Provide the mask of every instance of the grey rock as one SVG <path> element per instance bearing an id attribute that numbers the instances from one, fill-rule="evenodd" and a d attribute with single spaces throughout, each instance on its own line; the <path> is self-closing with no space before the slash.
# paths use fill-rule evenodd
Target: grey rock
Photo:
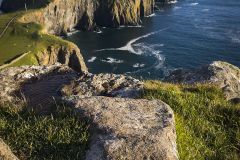
<path id="1" fill-rule="evenodd" d="M 73 96 L 64 98 L 64 101 L 69 105 L 76 109 L 80 116 L 89 118 L 92 123 L 91 128 L 92 136 L 89 149 L 86 156 L 86 160 L 103 160 L 110 159 L 115 160 L 119 159 L 132 160 L 141 160 L 145 159 L 160 160 L 174 160 L 178 159 L 178 154 L 176 144 L 176 136 L 174 116 L 173 112 L 168 105 L 158 100 L 131 99 L 121 98 L 99 97 L 87 97 L 83 98 L 78 96 Z"/>
<path id="2" fill-rule="evenodd" d="M 129 76 L 120 75 L 112 74 L 86 74 L 74 81 L 72 81 L 70 85 L 65 85 L 62 89 L 61 91 L 62 95 L 67 96 L 73 95 L 86 96 L 103 96 L 118 97 L 122 97 L 135 98 L 139 97 L 143 89 L 143 83 L 138 80 L 133 78 Z"/>
<path id="3" fill-rule="evenodd" d="M 216 61 L 208 65 L 202 67 L 198 69 L 188 70 L 181 70 L 183 69 L 173 71 L 170 75 L 166 77 L 164 81 L 176 83 L 193 84 L 199 83 L 203 83 L 212 84 L 217 86 L 222 89 L 225 95 L 228 100 L 235 99 L 239 99 L 240 97 L 240 69 L 237 67 L 226 62 L 218 61 Z"/>
<path id="4" fill-rule="evenodd" d="M 24 98 L 30 105 L 35 106 L 48 104 L 53 101 L 53 97 L 59 97 L 60 95 L 58 91 L 61 86 L 69 82 L 73 79 L 78 77 L 79 73 L 76 72 L 67 66 L 59 64 L 48 66 L 31 66 L 13 67 L 5 69 L 0 72 L 0 103 L 8 102 L 17 103 Z"/>
<path id="5" fill-rule="evenodd" d="M 18 158 L 14 155 L 9 147 L 5 142 L 4 144 L 4 142 L 0 137 L 0 160 L 18 160 Z"/>
<path id="6" fill-rule="evenodd" d="M 115 97 L 130 97 L 135 98 L 139 96 L 143 88 L 143 84 L 138 80 L 128 76 L 119 75 L 111 74 L 100 74 L 96 75 L 88 73 L 81 74 L 73 70 L 67 66 L 58 63 L 50 66 L 32 66 L 14 67 L 6 69 L 0 72 L 0 99 L 2 103 L 9 101 L 14 102 L 21 101 L 22 96 L 30 106 L 38 107 L 43 105 L 46 109 L 58 100 L 63 96 L 70 95 L 79 95 L 86 96 L 101 95 Z"/>

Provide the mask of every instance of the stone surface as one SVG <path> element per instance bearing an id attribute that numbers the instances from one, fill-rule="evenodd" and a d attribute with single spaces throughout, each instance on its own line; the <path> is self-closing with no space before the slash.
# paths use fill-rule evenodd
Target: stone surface
<path id="1" fill-rule="evenodd" d="M 97 96 L 99 97 L 87 97 L 83 98 L 76 96 L 72 97 L 68 97 L 64 98 L 66 103 L 76 109 L 80 116 L 89 118 L 92 122 L 91 128 L 92 136 L 90 144 L 90 148 L 86 156 L 86 160 L 104 160 L 109 159 L 116 160 L 120 159 L 131 160 L 141 160 L 145 159 L 160 160 L 173 160 L 178 159 L 178 155 L 176 145 L 176 137 L 174 117 L 173 111 L 171 109 L 168 105 L 160 101 L 156 100 L 148 101 L 150 100 L 138 99 L 114 98 Z"/>
<path id="2" fill-rule="evenodd" d="M 27 102 L 30 106 L 38 107 L 40 106 L 48 108 L 52 103 L 55 103 L 55 100 L 61 99 L 62 96 L 71 95 L 80 95 L 84 96 L 101 95 L 109 96 L 126 97 L 137 97 L 141 92 L 143 85 L 140 81 L 128 76 L 109 74 L 103 74 L 95 75 L 87 73 L 81 74 L 73 70 L 67 66 L 59 64 L 48 66 L 31 66 L 15 67 L 6 69 L 0 72 L 0 99 L 2 103 L 8 101 L 12 102 L 18 100 L 18 98 L 24 97 Z"/>
<path id="3" fill-rule="evenodd" d="M 14 67 L 2 70 L 0 73 L 0 100 L 2 103 L 7 102 L 15 102 L 19 100 L 16 97 L 22 98 L 23 95 L 30 104 L 36 105 L 48 103 L 51 98 L 61 94 L 56 91 L 63 85 L 69 82 L 80 74 L 71 69 L 67 66 L 59 64 L 50 66 L 32 66 Z"/>
<path id="4" fill-rule="evenodd" d="M 4 142 L 0 137 L 0 160 L 18 160 L 18 159 L 12 152 L 8 145 L 4 143 Z"/>
<path id="5" fill-rule="evenodd" d="M 122 97 L 134 98 L 139 97 L 140 94 L 143 89 L 143 83 L 138 80 L 133 78 L 129 76 L 110 74 L 85 74 L 85 75 L 74 81 L 72 81 L 70 85 L 65 85 L 62 90 L 62 95 L 68 96 L 72 95 L 87 96 L 99 96 Z"/>
<path id="6" fill-rule="evenodd" d="M 169 75 L 169 76 L 165 78 L 165 81 L 169 82 L 180 83 L 188 84 L 203 83 L 213 84 L 217 86 L 223 90 L 226 97 L 229 100 L 234 99 L 232 100 L 237 101 L 240 97 L 240 70 L 239 68 L 228 63 L 219 61 L 216 61 L 208 65 L 202 67 L 198 69 L 189 70 L 185 70 L 179 69 L 181 70 L 176 70 Z"/>

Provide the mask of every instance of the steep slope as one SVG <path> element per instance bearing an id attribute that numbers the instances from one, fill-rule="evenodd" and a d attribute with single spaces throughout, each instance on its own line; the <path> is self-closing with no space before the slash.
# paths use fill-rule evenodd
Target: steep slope
<path id="1" fill-rule="evenodd" d="M 21 22 L 27 23 L 32 22 L 36 22 L 40 24 L 44 25 L 47 32 L 53 34 L 63 34 L 70 31 L 75 28 L 79 29 L 92 30 L 97 26 L 101 26 L 116 27 L 120 25 L 138 25 L 141 21 L 141 17 L 146 16 L 153 13 L 154 10 L 155 0 L 131 0 L 133 1 L 125 0 L 118 1 L 112 0 L 52 0 L 49 4 L 47 0 L 43 0 L 33 5 L 33 1 L 25 0 L 20 0 L 24 3 L 15 2 L 15 0 L 4 0 L 1 8 L 5 11 L 10 11 L 17 10 L 26 8 L 24 2 L 28 8 L 33 8 L 42 7 L 42 9 L 32 11 L 22 17 Z"/>

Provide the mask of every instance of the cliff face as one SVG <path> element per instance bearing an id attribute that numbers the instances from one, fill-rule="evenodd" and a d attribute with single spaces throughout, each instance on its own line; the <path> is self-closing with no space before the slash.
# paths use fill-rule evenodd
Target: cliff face
<path id="1" fill-rule="evenodd" d="M 154 8 L 155 0 L 123 0 L 119 1 L 113 0 L 54 0 L 42 8 L 36 11 L 32 11 L 21 18 L 21 22 L 36 22 L 44 25 L 47 32 L 53 34 L 62 34 L 70 31 L 75 28 L 79 29 L 92 30 L 96 26 L 101 26 L 116 27 L 120 25 L 138 25 L 141 21 L 141 17 L 146 16 L 153 13 Z M 5 0 L 2 7 L 6 11 L 8 7 L 11 11 L 15 7 L 15 10 L 22 8 L 14 3 L 10 1 Z M 31 6 L 30 0 L 28 5 Z"/>
<path id="2" fill-rule="evenodd" d="M 43 51 L 39 51 L 37 55 L 36 56 L 39 65 L 52 65 L 58 62 L 59 63 L 67 65 L 76 71 L 77 71 L 80 73 L 84 73 L 88 72 L 88 71 L 83 58 L 78 47 L 73 44 L 70 45 L 72 46 L 50 46 L 44 50 Z"/>

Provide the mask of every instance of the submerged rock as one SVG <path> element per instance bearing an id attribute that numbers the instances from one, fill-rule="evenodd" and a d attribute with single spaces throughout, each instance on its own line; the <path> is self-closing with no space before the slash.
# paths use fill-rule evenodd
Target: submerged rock
<path id="1" fill-rule="evenodd" d="M 141 160 L 145 159 L 160 160 L 174 160 L 178 159 L 178 156 L 176 144 L 176 135 L 174 117 L 173 111 L 171 109 L 168 105 L 158 100 L 131 99 L 121 98 L 99 97 L 87 97 L 83 98 L 76 96 L 72 97 L 66 97 L 64 102 L 76 109 L 77 113 L 79 113 L 81 117 L 89 118 L 93 124 L 91 130 L 92 136 L 89 149 L 86 156 L 86 160 L 104 160 L 109 159 L 116 160 L 120 159 L 133 160 Z"/>
<path id="2" fill-rule="evenodd" d="M 4 142 L 0 137 L 0 160 L 18 160 L 18 159 L 12 152 L 8 145 L 4 143 Z"/>
<path id="3" fill-rule="evenodd" d="M 208 65 L 202 67 L 198 69 L 189 70 L 185 70 L 181 69 L 173 71 L 169 76 L 165 78 L 165 81 L 169 82 L 178 83 L 191 84 L 202 83 L 213 84 L 217 86 L 222 89 L 227 99 L 229 100 L 233 99 L 233 101 L 237 101 L 240 97 L 240 69 L 237 67 L 226 62 L 216 61 Z"/>

